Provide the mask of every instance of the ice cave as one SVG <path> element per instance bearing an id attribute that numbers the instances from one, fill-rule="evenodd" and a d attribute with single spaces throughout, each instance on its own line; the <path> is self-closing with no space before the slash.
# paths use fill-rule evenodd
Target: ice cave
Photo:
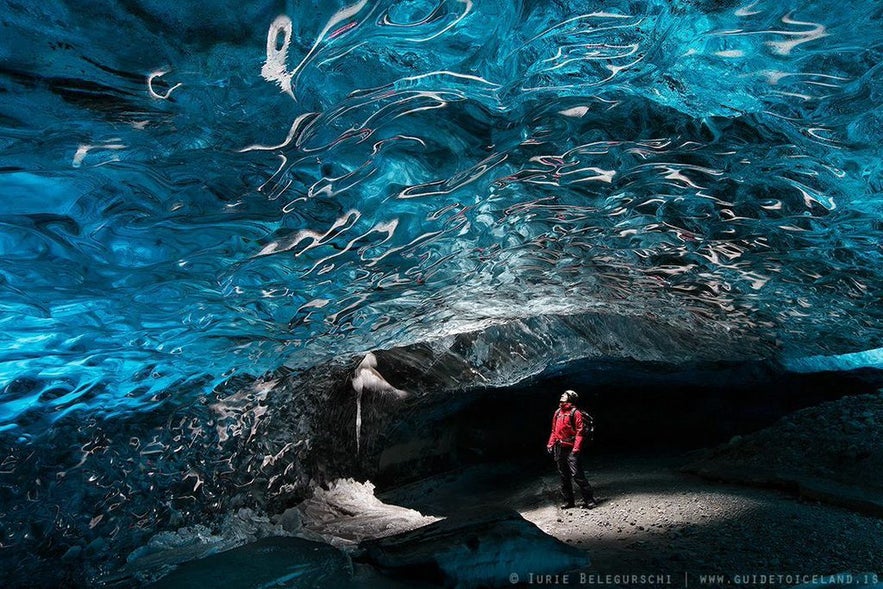
<path id="1" fill-rule="evenodd" d="M 883 587 L 883 4 L 876 0 L 119 0 L 1 0 L 0 24 L 0 583 L 3 587 L 376 588 L 581 586 L 622 587 Z M 561 502 L 581 472 L 595 495 L 588 509 Z"/>

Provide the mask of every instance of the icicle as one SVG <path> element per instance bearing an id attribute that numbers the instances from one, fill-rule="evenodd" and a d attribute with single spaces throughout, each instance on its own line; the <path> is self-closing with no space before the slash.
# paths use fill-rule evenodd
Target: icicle
<path id="1" fill-rule="evenodd" d="M 376 370 L 377 360 L 373 353 L 368 353 L 355 370 L 352 379 L 352 386 L 356 393 L 356 439 L 357 455 L 360 450 L 361 414 L 361 403 L 363 390 L 367 390 L 387 395 L 393 395 L 397 398 L 402 399 L 409 395 L 406 391 L 398 389 L 389 384 L 381 374 Z"/>
<path id="2" fill-rule="evenodd" d="M 356 452 L 358 456 L 360 449 L 360 444 L 361 416 L 361 405 L 362 391 L 357 389 L 356 400 Z"/>

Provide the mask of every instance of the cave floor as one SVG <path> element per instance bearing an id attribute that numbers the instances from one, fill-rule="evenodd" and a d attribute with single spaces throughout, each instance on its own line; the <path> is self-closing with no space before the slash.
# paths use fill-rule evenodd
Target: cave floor
<path id="1" fill-rule="evenodd" d="M 416 509 L 426 514 L 445 516 L 476 507 L 511 507 L 551 536 L 587 551 L 593 565 L 586 571 L 595 575 L 670 575 L 671 586 L 700 585 L 700 575 L 829 575 L 846 572 L 883 572 L 883 520 L 828 505 L 804 501 L 780 491 L 710 482 L 678 471 L 687 460 L 683 455 L 666 454 L 649 456 L 613 455 L 587 457 L 586 474 L 602 503 L 593 510 L 559 508 L 555 467 L 550 461 L 546 470 L 524 469 L 512 464 L 478 465 L 378 493 L 382 501 Z M 786 586 L 800 583 L 772 583 L 764 586 Z M 624 581 L 615 586 L 631 586 Z"/>

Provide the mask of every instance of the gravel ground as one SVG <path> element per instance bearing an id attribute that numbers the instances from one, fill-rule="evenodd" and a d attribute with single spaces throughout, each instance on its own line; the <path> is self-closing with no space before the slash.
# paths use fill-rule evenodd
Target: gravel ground
<path id="1" fill-rule="evenodd" d="M 606 456 L 587 459 L 587 474 L 602 501 L 598 508 L 562 510 L 557 506 L 557 477 L 550 462 L 547 474 L 527 476 L 513 466 L 475 467 L 383 493 L 381 499 L 441 516 L 468 505 L 508 505 L 544 531 L 568 543 L 586 549 L 592 560 L 592 567 L 583 572 L 592 575 L 582 583 L 577 571 L 567 578 L 545 579 L 547 585 L 590 584 L 609 587 L 690 586 L 723 586 L 780 587 L 798 585 L 806 578 L 764 579 L 768 582 L 744 583 L 735 575 L 829 575 L 846 572 L 883 572 L 883 520 L 833 506 L 803 501 L 779 491 L 714 483 L 678 471 L 686 459 L 681 456 Z M 666 575 L 657 583 L 635 583 L 614 575 Z M 702 575 L 723 575 L 726 579 L 703 583 Z"/>
<path id="2" fill-rule="evenodd" d="M 698 581 L 700 575 L 798 574 L 802 575 L 831 574 L 847 571 L 883 571 L 883 521 L 838 508 L 802 502 L 779 492 L 728 485 L 716 485 L 678 473 L 674 465 L 641 460 L 623 460 L 618 463 L 598 464 L 591 474 L 599 496 L 607 499 L 595 510 L 561 510 L 556 507 L 542 506 L 524 510 L 523 515 L 548 533 L 586 548 L 593 560 L 593 571 L 600 573 L 668 573 L 678 582 Z M 543 481 L 544 489 L 554 489 L 557 481 L 551 476 Z"/>

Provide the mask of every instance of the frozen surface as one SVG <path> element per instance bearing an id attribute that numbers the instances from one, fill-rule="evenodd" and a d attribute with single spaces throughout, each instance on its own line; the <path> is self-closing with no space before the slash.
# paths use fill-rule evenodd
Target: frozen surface
<path id="1" fill-rule="evenodd" d="M 440 586 L 469 588 L 500 587 L 517 583 L 519 579 L 530 581 L 532 575 L 541 578 L 545 575 L 586 567 L 590 564 L 589 556 L 583 551 L 567 544 L 546 533 L 511 509 L 490 508 L 472 509 L 465 508 L 461 512 L 422 528 L 388 537 L 364 542 L 361 546 L 364 550 L 364 559 L 385 569 L 409 576 L 433 581 Z"/>
<path id="2" fill-rule="evenodd" d="M 249 509 L 241 509 L 234 513 L 227 514 L 221 523 L 213 530 L 201 524 L 179 528 L 175 531 L 162 532 L 154 536 L 144 545 L 127 555 L 126 565 L 118 576 L 130 583 L 135 581 L 143 583 L 155 580 L 168 574 L 184 563 L 205 558 L 237 548 L 245 544 L 252 544 L 257 541 L 298 535 L 299 529 L 280 522 L 274 525 L 266 516 L 256 514 Z M 306 550 L 302 548 L 296 553 Z M 296 556 L 292 561 L 297 561 Z"/>
<path id="3" fill-rule="evenodd" d="M 339 479 L 330 484 L 327 489 L 317 488 L 313 496 L 296 508 L 301 514 L 304 528 L 331 543 L 343 547 L 352 546 L 361 540 L 382 537 L 412 530 L 432 523 L 441 518 L 425 515 L 412 509 L 385 503 L 375 496 L 373 483 L 369 482 L 362 483 L 349 479 Z"/>
<path id="4" fill-rule="evenodd" d="M 832 356 L 822 356 L 822 355 L 791 359 L 785 364 L 791 371 L 807 373 L 827 371 L 850 370 L 865 368 L 883 368 L 883 347 L 869 350 Z"/>
<path id="5" fill-rule="evenodd" d="M 848 0 L 833 11 L 825 2 L 526 2 L 414 0 L 288 5 L 282 2 L 165 3 L 147 0 L 112 4 L 55 1 L 6 5 L 0 46 L 1 247 L 0 426 L 21 434 L 79 410 L 112 416 L 150 408 L 173 395 L 186 400 L 237 373 L 260 373 L 280 365 L 309 366 L 342 354 L 400 345 L 544 314 L 659 315 L 662 343 L 670 324 L 694 325 L 720 335 L 715 354 L 724 357 L 745 343 L 730 336 L 749 333 L 787 357 L 849 353 L 881 346 L 880 269 L 881 12 L 878 2 Z M 618 353 L 629 358 L 639 346 L 624 339 Z M 564 356 L 581 356 L 584 342 L 574 341 Z"/>
<path id="6" fill-rule="evenodd" d="M 883 9 L 873 0 L 846 0 L 837 4 L 796 0 L 603 2 L 420 0 L 333 2 L 195 2 L 5 1 L 0 17 L 0 512 L 4 565 L 20 579 L 59 573 L 54 582 L 80 583 L 154 533 L 247 505 L 257 508 L 296 494 L 309 482 L 310 450 L 323 400 L 352 374 L 351 357 L 411 344 L 438 351 L 420 369 L 463 374 L 463 386 L 509 384 L 576 357 L 670 361 L 772 358 L 819 368 L 825 360 L 883 347 L 880 250 Z M 280 367 L 323 370 L 293 384 L 267 372 Z"/>
<path id="7" fill-rule="evenodd" d="M 265 539 L 240 547 L 184 564 L 155 583 L 148 585 L 149 589 L 189 589 L 195 587 L 223 587 L 231 589 L 265 589 L 287 587 L 303 589 L 323 589 L 327 587 L 343 587 L 352 586 L 352 565 L 345 555 L 327 544 L 309 541 L 299 538 L 274 537 Z"/>

